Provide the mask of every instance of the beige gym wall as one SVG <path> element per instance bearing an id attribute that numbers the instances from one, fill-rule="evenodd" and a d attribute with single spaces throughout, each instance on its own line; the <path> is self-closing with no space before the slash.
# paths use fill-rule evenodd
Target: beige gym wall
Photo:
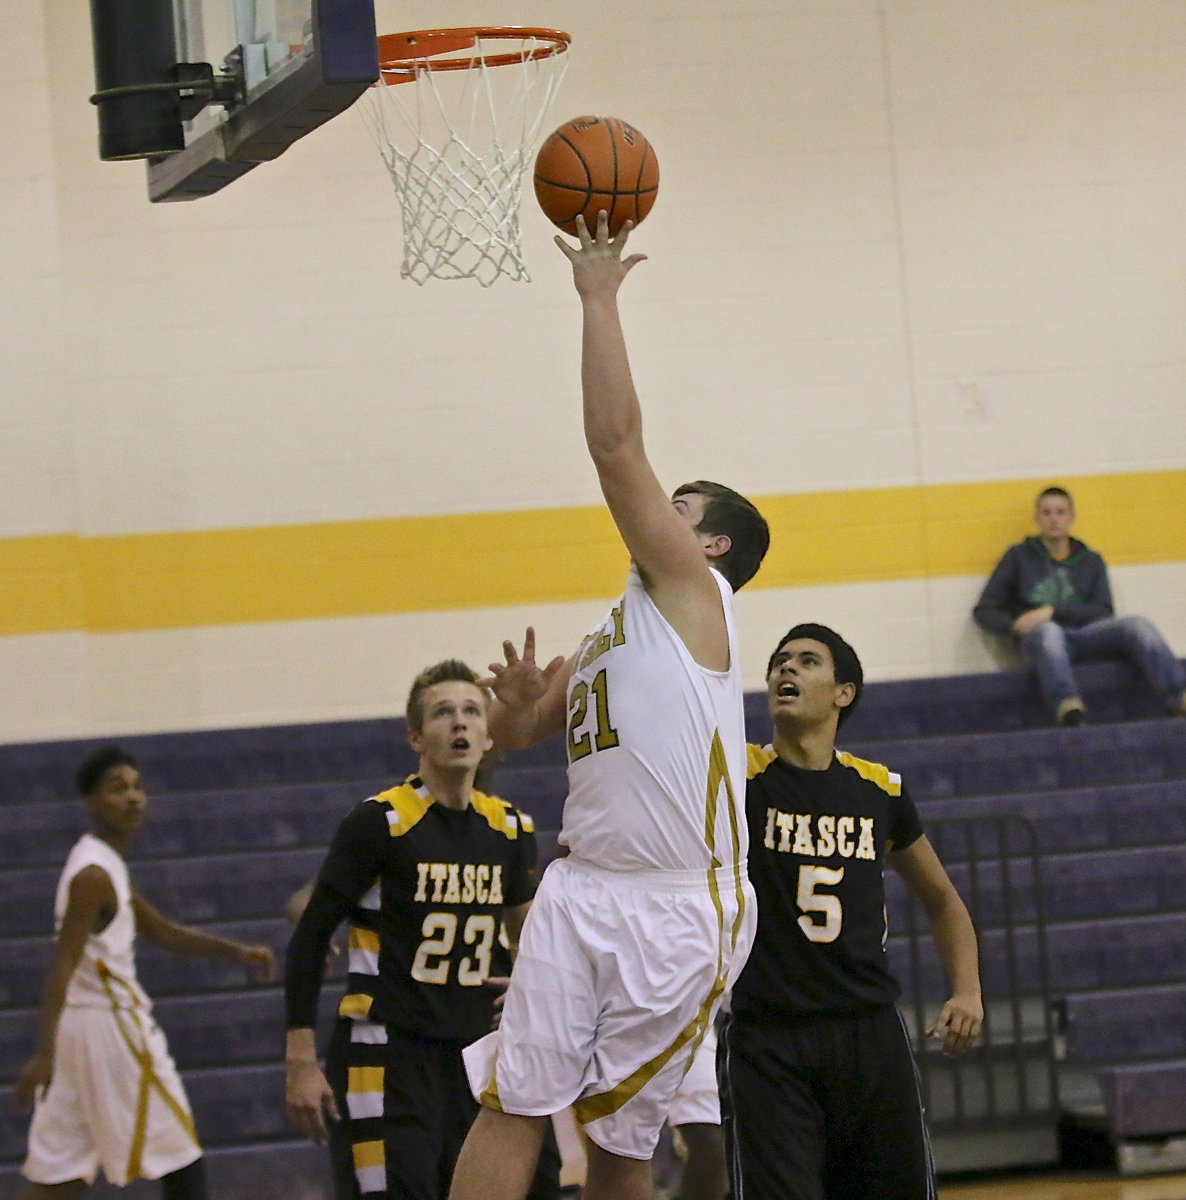
<path id="1" fill-rule="evenodd" d="M 756 687 L 771 642 L 795 619 L 827 620 L 855 642 L 873 679 L 988 669 L 995 659 L 967 615 L 981 580 L 1007 542 L 1027 532 L 1031 494 L 1044 482 L 1068 482 L 1080 500 L 1079 532 L 1112 561 L 1119 611 L 1145 613 L 1186 654 L 1186 240 L 1186 4 L 1181 0 L 802 0 L 576 5 L 534 0 L 380 1 L 381 30 L 471 22 L 556 25 L 573 33 L 572 63 L 551 123 L 582 112 L 613 112 L 636 122 L 656 144 L 664 173 L 659 203 L 634 243 L 651 257 L 624 285 L 623 311 L 654 464 L 665 483 L 708 475 L 762 499 L 775 521 L 769 566 L 740 600 L 747 681 Z M 360 120 L 348 113 L 218 195 L 193 204 L 148 205 L 141 165 L 98 162 L 85 0 L 42 0 L 11 12 L 0 74 L 4 292 L 0 347 L 0 741 L 308 720 L 398 712 L 412 673 L 448 653 L 483 664 L 531 618 L 548 653 L 567 650 L 616 590 L 622 567 L 581 442 L 578 379 L 579 310 L 565 264 L 528 196 L 522 216 L 533 284 L 407 283 L 398 280 L 401 233 L 391 188 Z"/>

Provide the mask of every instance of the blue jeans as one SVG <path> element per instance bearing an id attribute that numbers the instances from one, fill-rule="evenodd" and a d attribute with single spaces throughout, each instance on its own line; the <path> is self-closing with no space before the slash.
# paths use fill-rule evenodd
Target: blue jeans
<path id="1" fill-rule="evenodd" d="M 1022 652 L 1036 669 L 1043 697 L 1054 710 L 1062 701 L 1079 697 L 1071 666 L 1073 662 L 1089 659 L 1126 658 L 1138 668 L 1168 709 L 1175 710 L 1186 688 L 1186 672 L 1155 626 L 1143 617 L 1108 617 L 1077 628 L 1046 621 L 1020 638 Z"/>

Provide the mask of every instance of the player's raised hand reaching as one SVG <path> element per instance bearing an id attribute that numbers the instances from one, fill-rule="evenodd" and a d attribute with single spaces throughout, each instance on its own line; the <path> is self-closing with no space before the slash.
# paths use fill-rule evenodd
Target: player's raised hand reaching
<path id="1" fill-rule="evenodd" d="M 564 656 L 558 656 L 542 668 L 537 665 L 535 657 L 535 632 L 533 627 L 527 627 L 522 653 L 518 652 L 513 642 L 507 639 L 503 644 L 505 663 L 493 663 L 489 665 L 491 676 L 479 681 L 479 686 L 490 688 L 501 703 L 512 709 L 526 708 L 536 704 L 548 691 L 553 679 L 565 662 Z"/>
<path id="2" fill-rule="evenodd" d="M 642 254 L 632 254 L 623 259 L 622 255 L 634 225 L 632 221 L 626 221 L 616 236 L 610 237 L 607 211 L 601 210 L 598 215 L 596 232 L 590 233 L 581 214 L 576 217 L 577 234 L 580 245 L 574 246 L 557 234 L 555 241 L 572 265 L 577 292 L 584 298 L 606 291 L 613 294 L 631 269 L 647 257 Z"/>

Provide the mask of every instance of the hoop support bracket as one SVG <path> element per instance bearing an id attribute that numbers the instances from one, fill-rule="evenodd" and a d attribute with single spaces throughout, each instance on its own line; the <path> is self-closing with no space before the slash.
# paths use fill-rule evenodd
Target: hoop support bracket
<path id="1" fill-rule="evenodd" d="M 97 106 L 107 101 L 126 96 L 157 93 L 172 93 L 178 97 L 180 116 L 183 121 L 191 120 L 204 108 L 211 104 L 218 104 L 230 109 L 245 102 L 245 82 L 241 54 L 236 51 L 226 57 L 227 70 L 216 72 L 210 63 L 175 63 L 171 71 L 174 78 L 166 81 L 118 86 L 101 90 L 90 96 L 88 101 Z"/>

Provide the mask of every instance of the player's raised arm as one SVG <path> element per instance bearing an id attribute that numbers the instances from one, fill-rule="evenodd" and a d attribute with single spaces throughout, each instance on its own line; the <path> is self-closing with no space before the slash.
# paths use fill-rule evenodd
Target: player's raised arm
<path id="1" fill-rule="evenodd" d="M 643 441 L 641 411 L 632 378 L 617 306 L 617 293 L 624 278 L 645 256 L 622 257 L 631 227 L 628 222 L 615 238 L 609 236 L 607 218 L 603 212 L 592 235 L 578 217 L 579 248 L 559 238 L 555 239 L 573 266 L 575 284 L 583 306 L 582 386 L 585 435 L 606 502 L 626 546 L 658 608 L 674 626 L 699 662 L 716 667 L 727 667 L 727 642 L 719 592 L 707 568 L 706 547 L 687 519 L 677 511 L 659 483 L 647 458 Z"/>

